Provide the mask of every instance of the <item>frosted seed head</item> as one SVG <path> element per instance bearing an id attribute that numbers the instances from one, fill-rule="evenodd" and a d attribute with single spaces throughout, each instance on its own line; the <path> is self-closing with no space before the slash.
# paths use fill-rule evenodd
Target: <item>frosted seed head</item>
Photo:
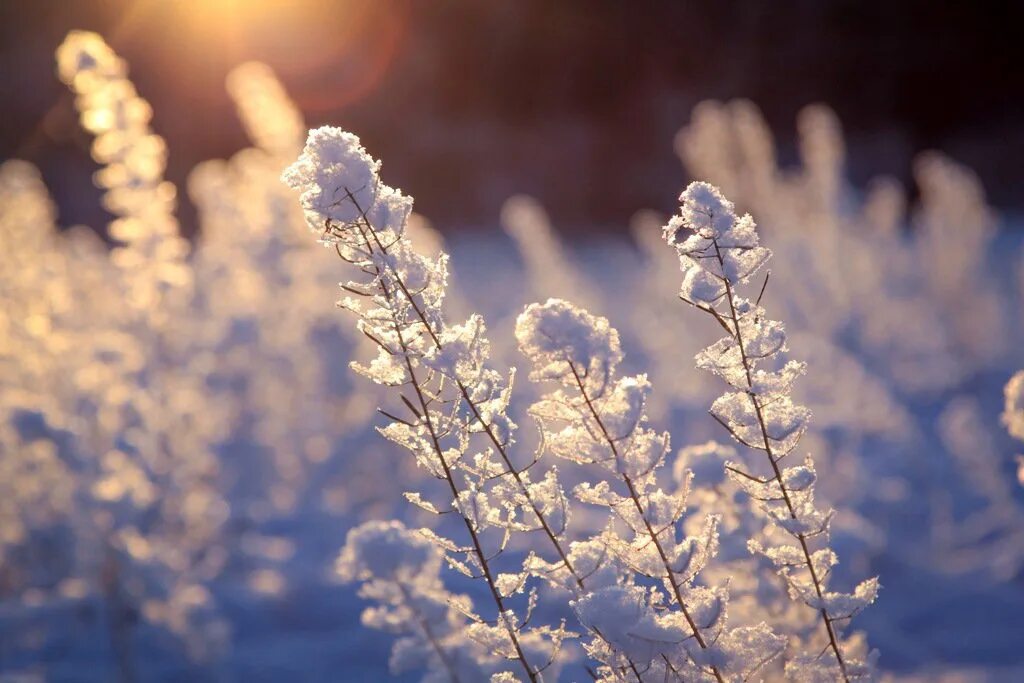
<path id="1" fill-rule="evenodd" d="M 377 205 L 379 197 L 391 197 L 385 202 L 401 202 L 391 196 L 390 188 L 382 190 L 379 179 L 380 162 L 374 159 L 365 151 L 356 135 L 333 126 L 325 126 L 309 131 L 305 146 L 298 159 L 282 173 L 282 182 L 300 192 L 300 199 L 309 227 L 316 232 L 323 232 L 327 220 L 346 227 L 362 220 L 364 215 L 380 211 Z M 374 224 L 379 229 L 395 226 Z"/>
<path id="2" fill-rule="evenodd" d="M 709 183 L 698 181 L 690 184 L 680 195 L 682 226 L 707 237 L 715 237 L 720 236 L 730 229 L 736 220 L 735 207 L 717 188 Z"/>
<path id="3" fill-rule="evenodd" d="M 561 299 L 549 299 L 545 304 L 530 304 L 517 319 L 516 336 L 521 351 L 534 364 L 529 379 L 536 381 L 557 380 L 569 386 L 576 385 L 576 376 L 595 389 L 601 390 L 623 357 L 618 335 L 605 318 L 596 316 Z"/>

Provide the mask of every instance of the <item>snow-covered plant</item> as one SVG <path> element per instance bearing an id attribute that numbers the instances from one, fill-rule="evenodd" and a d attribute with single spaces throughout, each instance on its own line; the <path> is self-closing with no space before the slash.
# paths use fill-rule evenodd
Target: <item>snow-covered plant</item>
<path id="1" fill-rule="evenodd" d="M 109 230 L 119 240 L 112 251 L 88 227 L 56 230 L 56 213 L 37 171 L 25 162 L 10 161 L 0 168 L 0 243 L 8 256 L 0 266 L 0 352 L 0 468 L 5 474 L 0 512 L 0 595 L 5 629 L 26 634 L 4 640 L 4 660 L 29 647 L 44 652 L 65 635 L 57 628 L 46 628 L 47 641 L 26 624 L 39 620 L 32 607 L 48 609 L 67 625 L 98 618 L 88 630 L 107 636 L 121 678 L 148 676 L 157 665 L 132 653 L 184 644 L 195 666 L 206 667 L 227 641 L 210 584 L 225 571 L 244 572 L 259 563 L 248 584 L 266 598 L 288 587 L 276 568 L 294 552 L 294 541 L 264 536 L 253 526 L 302 504 L 313 509 L 358 505 L 360 495 L 373 498 L 372 486 L 339 500 L 329 498 L 325 475 L 339 433 L 366 425 L 374 413 L 366 392 L 335 392 L 328 379 L 353 345 L 314 294 L 335 281 L 331 259 L 312 260 L 301 212 L 289 190 L 280 183 L 280 172 L 303 145 L 304 125 L 286 145 L 289 126 L 270 120 L 297 112 L 267 69 L 248 65 L 230 78 L 242 119 L 259 118 L 261 147 L 244 150 L 228 162 L 205 163 L 192 175 L 204 233 L 189 260 L 172 211 L 174 189 L 163 180 L 163 151 L 150 130 L 148 105 L 134 94 L 124 63 L 96 35 L 74 32 L 59 50 L 59 68 L 79 97 L 84 124 L 98 136 L 92 152 L 103 168 L 95 177 L 117 219 Z M 361 466 L 371 478 L 382 479 L 392 460 L 375 458 L 380 472 Z M 311 340 L 324 351 L 309 353 Z"/>
<path id="2" fill-rule="evenodd" d="M 149 128 L 150 106 L 135 94 L 124 64 L 96 34 L 73 31 L 57 51 L 58 73 L 76 94 L 83 125 L 94 134 L 93 155 L 103 167 L 93 178 L 106 192 L 103 203 L 116 217 L 109 234 L 122 243 L 109 256 L 97 240 L 76 229 L 56 236 L 43 219 L 21 235 L 11 234 L 19 250 L 35 250 L 32 262 L 18 263 L 18 279 L 28 284 L 34 272 L 45 278 L 27 297 L 9 290 L 20 305 L 39 299 L 35 314 L 18 320 L 13 338 L 37 328 L 44 341 L 22 357 L 40 376 L 23 384 L 45 392 L 3 416 L 16 422 L 17 440 L 7 442 L 13 457 L 40 469 L 59 463 L 69 479 L 53 488 L 63 501 L 49 518 L 67 537 L 50 560 L 61 568 L 44 589 L 46 598 L 102 599 L 106 603 L 110 636 L 122 676 L 132 676 L 133 614 L 180 636 L 194 652 L 213 650 L 220 639 L 219 625 L 206 632 L 193 620 L 213 601 L 203 584 L 223 565 L 217 546 L 226 504 L 216 487 L 217 465 L 210 448 L 221 437 L 224 422 L 216 404 L 202 401 L 205 378 L 190 355 L 185 310 L 193 276 L 185 260 L 189 243 L 180 237 L 173 213 L 174 188 L 163 179 L 165 147 Z M 18 192 L 27 199 L 34 195 L 25 187 Z"/>
<path id="3" fill-rule="evenodd" d="M 964 340 L 970 360 L 990 355 L 1002 334 L 988 335 L 989 341 L 978 339 L 999 299 L 971 272 L 985 246 L 991 220 L 974 177 L 937 155 L 926 156 L 914 167 L 921 186 L 927 188 L 916 216 L 919 238 L 910 241 L 905 234 L 907 200 L 897 182 L 883 177 L 874 181 L 862 200 L 842 177 L 846 153 L 835 114 L 822 105 L 811 105 L 798 116 L 798 142 L 802 165 L 796 169 L 784 168 L 777 162 L 770 130 L 757 108 L 749 101 L 739 100 L 727 103 L 703 102 L 694 110 L 692 122 L 677 136 L 677 150 L 693 177 L 707 179 L 757 218 L 780 263 L 772 283 L 791 328 L 859 346 L 860 357 L 883 369 L 902 390 L 929 393 L 960 380 L 967 364 L 958 358 L 957 341 Z M 968 284 L 952 292 L 972 292 L 972 305 L 946 311 L 939 307 L 934 292 L 952 293 L 942 283 L 948 279 Z M 959 251 L 950 244 L 957 243 L 964 253 L 957 257 L 943 255 L 936 260 L 919 252 Z"/>
<path id="4" fill-rule="evenodd" d="M 483 680 L 502 672 L 510 673 L 509 661 L 486 649 L 468 633 L 472 604 L 468 596 L 450 594 L 439 577 L 444 555 L 436 545 L 419 532 L 407 529 L 401 522 L 370 521 L 350 530 L 336 564 L 337 573 L 344 582 L 361 581 L 360 596 L 379 604 L 363 611 L 362 621 L 365 626 L 401 635 L 392 647 L 390 666 L 394 673 L 425 668 L 424 682 L 468 683 Z"/>
<path id="5" fill-rule="evenodd" d="M 830 472 L 817 486 L 818 498 L 844 510 L 831 530 L 836 544 L 843 546 L 846 571 L 876 554 L 900 557 L 905 566 L 963 572 L 997 570 L 987 558 L 1019 551 L 1019 544 L 1001 543 L 1017 515 L 997 488 L 979 488 L 975 475 L 948 477 L 964 468 L 964 451 L 954 452 L 936 402 L 962 404 L 961 394 L 992 393 L 994 378 L 1007 376 L 1022 365 L 1021 352 L 1008 341 L 1020 337 L 1020 305 L 1022 288 L 1007 287 L 1006 268 L 1018 259 L 1011 235 L 996 228 L 1009 222 L 988 205 L 976 175 L 935 151 L 923 154 L 914 164 L 915 196 L 893 178 L 877 177 L 862 188 L 853 185 L 844 171 L 845 152 L 835 115 L 819 104 L 801 113 L 796 123 L 799 158 L 794 166 L 776 158 L 771 131 L 752 102 L 701 103 L 677 139 L 677 150 L 692 177 L 710 180 L 743 211 L 756 215 L 762 242 L 773 250 L 770 296 L 780 318 L 785 320 L 789 341 L 814 370 L 794 386 L 794 399 L 815 409 L 811 437 L 818 470 Z M 692 340 L 703 341 L 704 329 L 692 327 L 679 332 L 684 354 Z M 914 520 L 915 531 L 897 530 L 887 519 L 898 508 L 901 519 Z M 1005 469 L 1002 454 L 971 454 L 998 471 Z M 998 581 L 1015 562 L 998 564 Z M 895 590 L 905 595 L 897 574 L 891 578 Z M 983 506 L 985 514 L 962 502 L 968 499 Z M 991 442 L 992 426 L 979 422 Z M 903 630 L 905 637 L 916 640 L 920 633 Z M 651 336 L 664 333 L 660 324 Z"/>
<path id="6" fill-rule="evenodd" d="M 183 261 L 189 250 L 188 242 L 178 234 L 178 225 L 173 213 L 176 192 L 174 186 L 163 178 L 166 162 L 166 144 L 149 126 L 153 109 L 138 95 L 127 75 L 127 66 L 97 34 L 84 31 L 71 31 L 57 50 L 58 75 L 74 91 L 83 127 L 95 136 L 92 151 L 95 160 L 104 166 L 94 177 L 96 184 L 106 190 L 103 200 L 105 208 L 118 217 L 109 227 L 110 236 L 122 243 L 112 254 L 113 261 L 122 271 L 130 304 L 157 324 L 165 324 L 171 313 L 165 300 L 169 296 L 180 296 L 190 284 L 191 273 Z"/>
<path id="7" fill-rule="evenodd" d="M 969 395 L 959 395 L 950 400 L 939 416 L 937 428 L 942 444 L 951 455 L 974 497 L 979 498 L 981 504 L 973 506 L 969 514 L 954 527 L 947 529 L 940 526 L 935 553 L 945 571 L 962 572 L 985 570 L 1003 580 L 1012 580 L 1024 567 L 1024 509 L 1018 501 L 1019 491 L 1016 481 L 1006 475 L 1006 455 L 999 447 L 995 431 L 985 422 L 985 414 L 976 398 Z M 1010 400 L 1013 381 L 1011 380 L 1006 396 Z M 1004 411 L 1004 423 L 1013 427 Z M 1012 410 L 1013 406 L 1007 402 L 1007 408 Z"/>
<path id="8" fill-rule="evenodd" d="M 754 301 L 738 294 L 768 259 L 771 252 L 760 244 L 754 221 L 749 215 L 737 216 L 733 206 L 713 185 L 695 181 L 680 196 L 681 210 L 664 228 L 665 240 L 678 251 L 683 275 L 680 299 L 713 318 L 728 335 L 698 353 L 697 366 L 722 378 L 732 389 L 714 402 L 710 413 L 740 445 L 765 453 L 764 461 L 754 468 L 733 461 L 725 465 L 733 480 L 758 502 L 767 523 L 763 537 L 750 540 L 751 551 L 761 553 L 775 564 L 793 599 L 817 612 L 819 624 L 815 634 L 799 634 L 803 650 L 787 662 L 788 675 L 811 680 L 852 680 L 871 677 L 873 657 L 857 651 L 864 645 L 857 638 L 843 638 L 843 624 L 876 599 L 878 579 L 865 580 L 851 593 L 829 591 L 828 578 L 838 559 L 827 543 L 832 512 L 819 509 L 814 500 L 816 474 L 811 457 L 791 466 L 785 461 L 796 449 L 810 419 L 810 411 L 791 399 L 792 384 L 804 373 L 805 365 L 797 361 L 774 362 L 786 349 L 786 338 L 782 323 L 767 318 L 760 302 L 767 280 L 762 284 Z"/>
<path id="9" fill-rule="evenodd" d="M 377 357 L 367 364 L 352 363 L 354 371 L 393 391 L 403 407 L 380 411 L 390 422 L 379 430 L 387 438 L 410 451 L 419 466 L 441 483 L 434 500 L 418 491 L 405 496 L 425 511 L 439 515 L 455 514 L 461 521 L 465 541 L 457 542 L 430 531 L 427 535 L 446 551 L 446 561 L 463 574 L 485 581 L 496 613 L 490 621 L 473 614 L 469 635 L 506 659 L 517 660 L 529 681 L 541 680 L 543 671 L 557 661 L 565 627 L 529 626 L 537 589 L 532 589 L 524 612 L 518 613 L 509 605 L 512 597 L 525 589 L 533 556 L 516 572 L 498 572 L 499 559 L 514 534 L 537 530 L 548 538 L 562 566 L 571 571 L 571 562 L 562 541 L 569 510 L 553 469 L 534 482 L 528 470 L 535 461 L 519 466 L 508 453 L 517 427 L 507 414 L 512 379 L 487 366 L 488 346 L 483 318 L 474 314 L 464 324 L 447 325 L 442 310 L 447 274 L 447 255 L 431 259 L 417 253 L 403 232 L 413 201 L 379 180 L 379 163 L 367 154 L 355 136 L 332 126 L 311 130 L 301 157 L 282 174 L 285 182 L 298 191 L 309 228 L 363 277 L 342 285 L 345 295 L 338 305 L 359 316 L 358 329 L 377 346 Z M 482 437 L 484 450 L 472 453 L 474 434 Z"/>
<path id="10" fill-rule="evenodd" d="M 617 331 L 605 320 L 562 300 L 554 299 L 528 306 L 517 321 L 516 334 L 522 352 L 531 361 L 531 380 L 556 382 L 560 387 L 530 408 L 546 435 L 545 449 L 573 463 L 599 466 L 605 478 L 580 484 L 574 492 L 580 501 L 606 508 L 612 521 L 599 540 L 627 571 L 572 603 L 581 623 L 593 634 L 587 652 L 602 663 L 601 680 L 744 680 L 781 652 L 783 644 L 764 623 L 751 627 L 729 628 L 727 620 L 728 587 L 700 585 L 697 577 L 717 551 L 719 518 L 710 515 L 695 536 L 682 537 L 679 529 L 685 508 L 691 475 L 683 475 L 678 488 L 667 491 L 657 486 L 657 475 L 669 451 L 669 435 L 647 427 L 646 402 L 652 386 L 645 375 L 620 377 L 617 371 L 623 356 Z"/>

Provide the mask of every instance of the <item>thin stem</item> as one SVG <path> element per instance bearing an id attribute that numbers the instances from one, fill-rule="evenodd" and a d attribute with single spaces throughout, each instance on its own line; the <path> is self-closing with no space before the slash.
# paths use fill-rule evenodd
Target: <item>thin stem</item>
<path id="1" fill-rule="evenodd" d="M 622 479 L 654 545 L 658 552 L 665 569 L 677 603 L 683 615 L 692 631 L 697 642 L 702 649 L 707 649 L 708 645 L 690 614 L 682 595 L 667 555 L 658 537 L 646 516 L 638 493 L 630 477 L 624 472 L 619 472 Z M 614 439 L 612 439 L 586 390 L 581 377 L 573 362 L 567 361 L 585 403 L 614 455 L 616 462 L 620 462 L 620 456 Z M 725 680 L 716 666 L 712 664 L 711 670 L 716 679 L 721 683 Z"/>
<path id="2" fill-rule="evenodd" d="M 729 279 L 726 275 L 723 279 L 726 290 L 726 295 L 735 329 L 735 338 L 738 345 L 747 383 L 746 392 L 752 402 L 767 456 L 772 468 L 774 478 L 779 487 L 791 518 L 797 519 L 796 511 L 783 478 L 781 470 L 773 453 L 767 428 L 760 402 L 752 389 L 752 367 L 745 350 L 740 324 L 735 305 L 735 296 Z M 820 608 L 820 612 L 828 634 L 829 644 L 835 655 L 844 681 L 848 683 L 849 678 L 832 619 L 825 608 Z M 800 532 L 796 535 L 802 550 L 808 570 L 818 598 L 823 599 L 823 585 L 817 574 L 805 535 Z M 724 260 L 716 238 L 712 237 L 717 259 L 724 272 Z"/>
<path id="3" fill-rule="evenodd" d="M 431 444 L 444 472 L 444 476 L 454 500 L 458 500 L 460 492 L 450 467 L 444 457 L 439 437 L 430 415 L 427 401 L 411 360 L 400 322 L 395 311 L 394 295 L 384 282 L 378 267 L 374 266 L 379 284 L 392 316 L 392 321 L 414 392 L 421 409 L 422 418 L 430 436 Z M 460 514 L 469 535 L 484 578 L 499 611 L 498 620 L 504 624 L 517 655 L 531 682 L 535 683 L 539 680 L 537 674 L 530 665 L 520 643 L 515 629 L 508 623 L 504 601 L 496 585 L 488 559 L 483 550 L 479 536 L 471 521 Z M 372 251 L 372 247 L 361 227 L 360 232 L 368 248 Z M 375 235 L 371 227 L 370 232 Z"/>

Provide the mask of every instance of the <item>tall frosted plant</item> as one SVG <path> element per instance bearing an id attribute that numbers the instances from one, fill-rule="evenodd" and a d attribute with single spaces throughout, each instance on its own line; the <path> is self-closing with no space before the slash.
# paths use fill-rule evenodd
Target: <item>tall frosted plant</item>
<path id="1" fill-rule="evenodd" d="M 651 386 L 645 375 L 619 377 L 617 370 L 623 356 L 617 331 L 604 320 L 561 300 L 551 299 L 546 304 L 530 304 L 518 319 L 516 333 L 520 348 L 532 364 L 532 380 L 553 382 L 561 387 L 533 405 L 531 412 L 544 428 L 547 448 L 557 456 L 578 464 L 599 466 L 607 477 L 594 483 L 584 482 L 574 492 L 582 502 L 606 508 L 610 518 L 623 524 L 617 531 L 612 524 L 601 537 L 607 551 L 629 570 L 618 580 L 575 600 L 573 606 L 582 624 L 594 635 L 587 652 L 603 664 L 600 680 L 701 681 L 744 680 L 781 652 L 782 643 L 765 624 L 735 629 L 727 628 L 728 589 L 700 585 L 697 576 L 717 552 L 719 518 L 710 515 L 697 536 L 681 537 L 678 530 L 686 505 L 691 473 L 684 473 L 678 489 L 667 491 L 657 486 L 657 475 L 669 451 L 669 433 L 658 433 L 647 426 L 646 405 Z M 643 581 L 662 586 L 662 590 L 642 585 Z"/>
<path id="2" fill-rule="evenodd" d="M 59 76 L 75 93 L 82 126 L 96 137 L 91 148 L 94 159 L 104 167 L 94 175 L 96 184 L 105 190 L 103 206 L 117 217 L 110 225 L 110 236 L 122 243 L 112 254 L 113 261 L 121 270 L 126 281 L 129 304 L 155 323 L 166 324 L 173 314 L 167 310 L 166 297 L 180 295 L 190 283 L 191 273 L 184 261 L 189 249 L 188 244 L 178 233 L 178 224 L 173 215 L 176 191 L 174 186 L 163 178 L 167 154 L 165 141 L 150 129 L 151 107 L 137 92 L 127 76 L 128 66 L 97 34 L 85 31 L 71 31 L 56 52 Z"/>
<path id="3" fill-rule="evenodd" d="M 183 636 L 195 655 L 209 655 L 225 635 L 220 623 L 201 633 L 195 620 L 213 600 L 204 584 L 224 567 L 220 533 L 229 508 L 216 485 L 220 469 L 212 446 L 223 438 L 228 421 L 219 403 L 207 400 L 203 347 L 188 312 L 194 275 L 187 261 L 188 243 L 179 233 L 174 213 L 175 187 L 164 179 L 167 146 L 150 128 L 151 108 L 134 90 L 125 62 L 95 33 L 72 30 L 56 51 L 58 74 L 75 94 L 82 126 L 95 136 L 91 154 L 102 166 L 93 179 L 104 191 L 103 206 L 116 216 L 108 231 L 118 243 L 108 256 L 112 265 L 99 287 L 87 288 L 84 280 L 98 275 L 68 260 L 68 278 L 90 316 L 71 319 L 79 352 L 89 358 L 79 368 L 73 359 L 68 402 L 77 412 L 72 423 L 81 470 L 79 505 L 84 508 L 72 519 L 84 567 L 79 570 L 104 594 L 111 612 L 112 639 L 123 678 L 135 676 L 133 613 Z M 115 288 L 121 297 L 96 296 L 99 288 Z"/>
<path id="4" fill-rule="evenodd" d="M 731 389 L 712 403 L 711 414 L 738 443 L 765 454 L 759 467 L 751 468 L 733 461 L 725 465 L 733 480 L 757 502 L 767 524 L 764 537 L 750 540 L 750 550 L 763 554 L 776 566 L 792 598 L 818 613 L 818 637 L 805 639 L 806 650 L 788 661 L 787 674 L 809 680 L 856 680 L 872 676 L 872 657 L 863 655 L 858 639 L 844 639 L 842 625 L 875 600 L 879 586 L 876 577 L 860 583 L 852 593 L 829 591 L 828 578 L 838 558 L 827 543 L 832 512 L 820 509 L 814 502 L 816 475 L 811 458 L 791 466 L 787 459 L 797 447 L 810 419 L 810 410 L 791 401 L 792 385 L 805 370 L 805 364 L 793 360 L 781 364 L 780 355 L 786 351 L 786 338 L 782 323 L 767 318 L 760 302 L 767 279 L 754 301 L 739 294 L 770 256 L 770 251 L 760 245 L 754 221 L 749 215 L 737 216 L 733 206 L 709 183 L 694 182 L 680 196 L 681 212 L 670 220 L 664 231 L 666 241 L 678 251 L 683 275 L 680 299 L 715 319 L 727 335 L 697 354 L 697 366 L 722 378 Z"/>
<path id="5" fill-rule="evenodd" d="M 367 364 L 352 363 L 354 371 L 394 391 L 401 407 L 380 411 L 390 422 L 379 432 L 412 453 L 418 465 L 442 484 L 434 501 L 419 492 L 406 493 L 406 498 L 432 514 L 458 516 L 465 536 L 461 542 L 428 533 L 445 552 L 447 562 L 462 573 L 485 582 L 496 614 L 490 622 L 473 613 L 468 634 L 491 651 L 517 663 L 529 681 L 542 680 L 543 671 L 557 661 L 564 627 L 527 627 L 537 595 L 532 589 L 524 612 L 516 613 L 509 603 L 514 595 L 524 591 L 532 558 L 515 572 L 499 572 L 500 556 L 514 534 L 541 530 L 559 554 L 559 565 L 572 573 L 572 562 L 562 540 L 568 516 L 567 504 L 553 469 L 534 482 L 527 465 L 514 464 L 509 453 L 517 426 L 507 415 L 511 380 L 487 366 L 488 346 L 483 318 L 474 314 L 463 324 L 447 325 L 441 309 L 446 290 L 447 255 L 429 259 L 417 253 L 403 233 L 413 200 L 379 181 L 379 164 L 366 153 L 355 136 L 332 126 L 311 130 L 301 157 L 282 175 L 285 183 L 298 190 L 308 225 L 362 276 L 341 286 L 346 295 L 338 304 L 358 316 L 358 329 L 377 346 L 377 357 Z M 470 443 L 475 434 L 483 436 L 485 450 L 474 453 Z"/>

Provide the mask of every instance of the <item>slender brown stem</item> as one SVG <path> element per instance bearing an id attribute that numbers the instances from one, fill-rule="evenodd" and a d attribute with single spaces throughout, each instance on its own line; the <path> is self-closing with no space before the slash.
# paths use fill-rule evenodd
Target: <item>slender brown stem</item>
<path id="1" fill-rule="evenodd" d="M 731 317 L 735 331 L 735 338 L 738 345 L 747 383 L 746 392 L 752 402 L 767 456 L 773 471 L 774 478 L 780 489 L 789 514 L 792 519 L 797 519 L 796 511 L 783 478 L 781 470 L 773 453 L 767 428 L 760 402 L 752 389 L 752 367 L 745 350 L 739 318 L 736 311 L 734 292 L 729 278 L 724 275 L 724 260 L 716 238 L 712 237 L 712 241 L 714 245 L 717 259 L 723 270 L 723 280 L 726 290 L 726 298 L 730 307 Z M 819 610 L 825 625 L 829 640 L 829 646 L 834 652 L 844 681 L 848 682 L 849 678 L 833 621 L 824 607 Z M 822 583 L 817 574 L 805 535 L 799 532 L 796 536 L 802 550 L 808 570 L 818 598 L 822 600 L 824 591 Z"/>
<path id="2" fill-rule="evenodd" d="M 458 500 L 460 491 L 450 467 L 444 457 L 444 451 L 429 411 L 428 404 L 409 354 L 409 349 L 402 332 L 402 327 L 395 311 L 394 295 L 382 279 L 380 270 L 375 265 L 373 269 L 392 316 L 392 321 L 414 392 L 420 406 L 422 418 L 429 434 L 433 450 L 443 470 L 446 483 L 454 500 Z M 531 683 L 538 683 L 538 676 L 529 663 L 523 650 L 515 629 L 508 623 L 506 615 L 507 610 L 500 592 L 497 587 L 488 559 L 484 551 L 478 534 L 471 521 L 460 514 L 473 546 L 473 550 L 498 611 L 498 619 L 505 627 L 517 656 L 524 668 Z M 373 248 L 361 227 L 360 232 L 371 254 Z M 370 232 L 376 237 L 375 231 L 370 226 Z"/>
<path id="3" fill-rule="evenodd" d="M 696 640 L 702 649 L 707 649 L 708 645 L 690 614 L 682 595 L 667 555 L 655 531 L 646 517 L 639 495 L 630 477 L 625 472 L 620 472 L 622 479 L 654 545 L 657 550 L 664 567 L 676 601 Z M 615 441 L 610 435 L 586 390 L 584 383 L 573 362 L 567 361 L 585 403 L 614 455 L 616 462 L 620 462 L 620 456 Z M 716 666 L 711 665 L 711 672 L 720 683 L 724 683 L 724 678 Z"/>

